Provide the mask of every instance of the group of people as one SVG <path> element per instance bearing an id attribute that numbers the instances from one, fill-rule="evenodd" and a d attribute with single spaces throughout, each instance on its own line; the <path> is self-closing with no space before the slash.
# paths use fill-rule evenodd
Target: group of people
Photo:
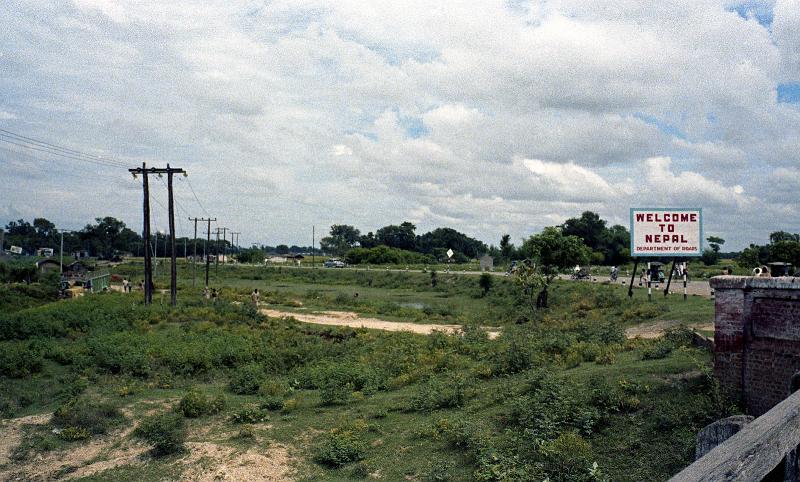
<path id="1" fill-rule="evenodd" d="M 206 299 L 210 299 L 213 301 L 212 302 L 216 303 L 219 297 L 219 293 L 217 289 L 215 288 L 211 288 L 210 290 L 208 286 L 206 286 L 203 291 L 203 297 Z"/>

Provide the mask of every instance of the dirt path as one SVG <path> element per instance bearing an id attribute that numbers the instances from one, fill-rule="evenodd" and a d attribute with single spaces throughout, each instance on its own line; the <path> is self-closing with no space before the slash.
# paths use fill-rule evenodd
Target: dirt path
<path id="1" fill-rule="evenodd" d="M 627 338 L 631 339 L 635 338 L 652 339 L 657 338 L 663 335 L 667 329 L 679 326 L 681 322 L 677 320 L 660 320 L 653 323 L 647 324 L 643 324 L 628 328 L 625 332 Z M 712 331 L 715 329 L 713 323 L 697 323 L 688 325 L 688 327 L 695 330 Z"/>
<path id="2" fill-rule="evenodd" d="M 365 318 L 354 312 L 328 311 L 317 313 L 309 313 L 289 312 L 270 309 L 260 309 L 261 314 L 275 318 L 286 318 L 291 317 L 301 322 L 315 324 L 339 326 L 346 326 L 354 328 L 364 328 L 388 331 L 407 331 L 415 333 L 428 335 L 436 331 L 453 334 L 461 332 L 463 326 L 451 324 L 425 324 L 406 322 L 397 322 L 371 318 Z M 489 339 L 496 339 L 500 333 L 499 329 L 486 327 Z"/>

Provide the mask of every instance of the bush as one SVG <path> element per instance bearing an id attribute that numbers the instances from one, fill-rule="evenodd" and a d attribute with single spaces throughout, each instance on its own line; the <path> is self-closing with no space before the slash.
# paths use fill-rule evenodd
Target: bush
<path id="1" fill-rule="evenodd" d="M 325 366 L 314 370 L 312 377 L 320 390 L 320 397 L 324 405 L 344 404 L 350 400 L 353 392 L 360 391 L 366 393 L 370 393 L 383 387 L 383 378 L 373 369 L 362 364 L 348 363 L 341 363 Z"/>
<path id="2" fill-rule="evenodd" d="M 282 410 L 284 403 L 283 397 L 271 396 L 265 398 L 260 405 L 262 409 L 273 411 Z"/>
<path id="3" fill-rule="evenodd" d="M 178 411 L 188 418 L 197 418 L 205 415 L 218 413 L 224 409 L 226 405 L 226 399 L 221 394 L 211 401 L 204 393 L 194 390 L 190 390 L 180 401 L 178 407 Z"/>
<path id="4" fill-rule="evenodd" d="M 660 340 L 653 345 L 644 349 L 642 352 L 642 359 L 645 360 L 662 359 L 667 357 L 672 352 L 673 348 L 672 344 L 665 340 Z"/>
<path id="5" fill-rule="evenodd" d="M 537 372 L 532 374 L 528 381 L 529 388 L 526 393 L 512 400 L 508 421 L 511 426 L 521 431 L 524 436 L 536 440 L 547 440 L 556 438 L 562 431 L 574 431 L 588 435 L 599 422 L 602 414 L 594 407 L 586 403 L 586 395 L 580 391 L 567 385 L 547 372 Z"/>
<path id="6" fill-rule="evenodd" d="M 361 438 L 359 434 L 352 430 L 333 430 L 323 436 L 313 449 L 313 456 L 315 461 L 328 467 L 337 468 L 352 462 L 362 460 L 367 449 L 367 445 Z"/>
<path id="7" fill-rule="evenodd" d="M 178 453 L 185 451 L 184 443 L 186 438 L 184 420 L 179 414 L 167 412 L 149 417 L 143 420 L 134 433 L 138 437 L 152 445 L 151 453 L 157 457 Z"/>
<path id="8" fill-rule="evenodd" d="M 0 375 L 12 378 L 22 378 L 31 374 L 40 372 L 43 366 L 43 357 L 40 349 L 32 343 L 8 342 L 0 344 Z"/>
<path id="9" fill-rule="evenodd" d="M 259 365 L 251 364 L 242 367 L 236 370 L 233 375 L 230 382 L 230 390 L 237 394 L 256 394 L 258 391 L 264 375 L 263 369 Z"/>
<path id="10" fill-rule="evenodd" d="M 515 339 L 511 344 L 498 350 L 494 357 L 493 369 L 492 370 L 494 374 L 512 374 L 521 372 L 528 369 L 532 366 L 534 350 L 532 346 L 528 343 L 518 343 Z"/>
<path id="11" fill-rule="evenodd" d="M 269 421 L 269 416 L 267 411 L 263 408 L 252 406 L 246 406 L 233 413 L 231 420 L 235 423 L 243 424 L 245 423 L 249 424 L 258 423 Z"/>
<path id="12" fill-rule="evenodd" d="M 55 410 L 51 420 L 51 424 L 58 428 L 65 429 L 69 428 L 78 430 L 82 430 L 94 435 L 107 433 L 110 429 L 124 421 L 124 417 L 115 405 L 107 403 L 97 403 L 74 399 L 59 407 Z"/>
<path id="13" fill-rule="evenodd" d="M 589 443 L 578 434 L 574 432 L 561 433 L 555 440 L 543 443 L 539 451 L 544 455 L 544 468 L 550 480 L 557 481 L 584 481 L 588 482 L 595 480 L 589 472 L 592 465 L 593 452 Z"/>
<path id="14" fill-rule="evenodd" d="M 466 391 L 467 383 L 463 376 L 454 376 L 450 379 L 446 379 L 435 377 L 430 378 L 427 382 L 421 385 L 417 391 L 412 397 L 410 403 L 410 409 L 416 411 L 431 411 L 437 409 L 458 407 L 462 406 L 466 399 Z"/>
<path id="15" fill-rule="evenodd" d="M 92 435 L 89 431 L 83 428 L 75 427 L 67 427 L 58 432 L 58 437 L 66 441 L 75 441 L 88 439 Z"/>

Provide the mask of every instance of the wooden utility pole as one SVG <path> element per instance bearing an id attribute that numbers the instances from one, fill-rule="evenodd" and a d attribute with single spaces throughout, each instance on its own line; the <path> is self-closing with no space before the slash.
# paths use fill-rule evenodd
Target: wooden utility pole
<path id="1" fill-rule="evenodd" d="M 205 287 L 207 288 L 209 284 L 209 275 L 210 259 L 208 256 L 207 252 L 210 247 L 210 235 L 211 233 L 210 228 L 210 224 L 212 221 L 216 221 L 216 218 L 212 219 L 205 219 L 207 222 L 207 240 L 205 248 L 204 246 L 205 268 Z"/>
<path id="2" fill-rule="evenodd" d="M 193 269 L 193 282 L 192 286 L 195 287 L 196 283 L 195 278 L 196 278 L 197 244 L 197 225 L 198 221 L 208 222 L 207 239 L 210 243 L 210 221 L 216 221 L 216 218 L 212 219 L 208 218 L 193 218 L 187 218 L 191 221 L 194 221 L 194 238 Z M 209 261 L 204 248 L 204 254 L 206 267 L 205 274 L 205 286 L 208 287 L 208 275 Z"/>
<path id="3" fill-rule="evenodd" d="M 223 227 L 221 229 L 223 233 L 223 264 L 224 266 L 227 262 L 227 245 L 226 234 L 229 229 L 230 228 Z"/>
<path id="4" fill-rule="evenodd" d="M 232 238 L 232 251 L 234 247 L 235 249 L 236 247 L 236 253 L 240 252 L 239 251 L 238 248 L 238 241 L 240 232 L 231 232 Z M 233 239 L 235 235 L 236 240 L 234 243 Z"/>
<path id="5" fill-rule="evenodd" d="M 315 225 L 312 225 L 312 269 L 315 269 Z"/>
<path id="6" fill-rule="evenodd" d="M 144 236 L 145 242 L 149 244 L 150 234 L 150 215 L 148 174 L 162 174 L 166 173 L 168 176 L 169 223 L 172 266 L 171 267 L 171 302 L 173 306 L 177 303 L 177 272 L 176 259 L 175 236 L 173 181 L 173 174 L 185 174 L 185 170 L 178 168 L 171 168 L 168 163 L 167 168 L 147 168 L 144 162 L 141 168 L 128 169 L 135 176 L 140 173 L 143 177 L 144 207 L 143 206 L 144 222 Z M 145 304 L 151 304 L 153 283 L 152 278 L 152 259 L 148 248 L 145 251 L 145 283 L 144 292 Z"/>

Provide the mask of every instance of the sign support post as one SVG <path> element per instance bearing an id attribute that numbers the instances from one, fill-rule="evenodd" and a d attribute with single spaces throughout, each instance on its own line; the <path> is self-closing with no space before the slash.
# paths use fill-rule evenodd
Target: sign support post
<path id="1" fill-rule="evenodd" d="M 676 266 L 677 258 L 673 258 L 672 268 L 671 268 L 668 279 L 667 284 L 664 291 L 664 296 L 667 297 L 669 290 L 674 271 Z"/>
<path id="2" fill-rule="evenodd" d="M 682 258 L 702 255 L 703 243 L 703 229 L 702 208 L 630 208 L 631 255 L 635 260 L 639 257 L 667 257 L 673 259 L 672 265 L 664 292 L 664 297 L 668 296 L 678 258 Z M 648 300 L 652 300 L 653 271 L 651 263 L 647 264 L 646 279 L 648 291 Z M 687 300 L 687 276 L 684 268 L 683 272 L 684 284 L 684 300 Z M 657 289 L 660 285 L 660 276 L 655 280 Z"/>
<path id="3" fill-rule="evenodd" d="M 638 258 L 634 258 L 634 265 L 631 277 L 628 293 L 629 298 L 632 298 L 633 294 L 633 285 L 634 281 L 637 271 L 639 262 L 639 258 L 637 257 Z"/>

